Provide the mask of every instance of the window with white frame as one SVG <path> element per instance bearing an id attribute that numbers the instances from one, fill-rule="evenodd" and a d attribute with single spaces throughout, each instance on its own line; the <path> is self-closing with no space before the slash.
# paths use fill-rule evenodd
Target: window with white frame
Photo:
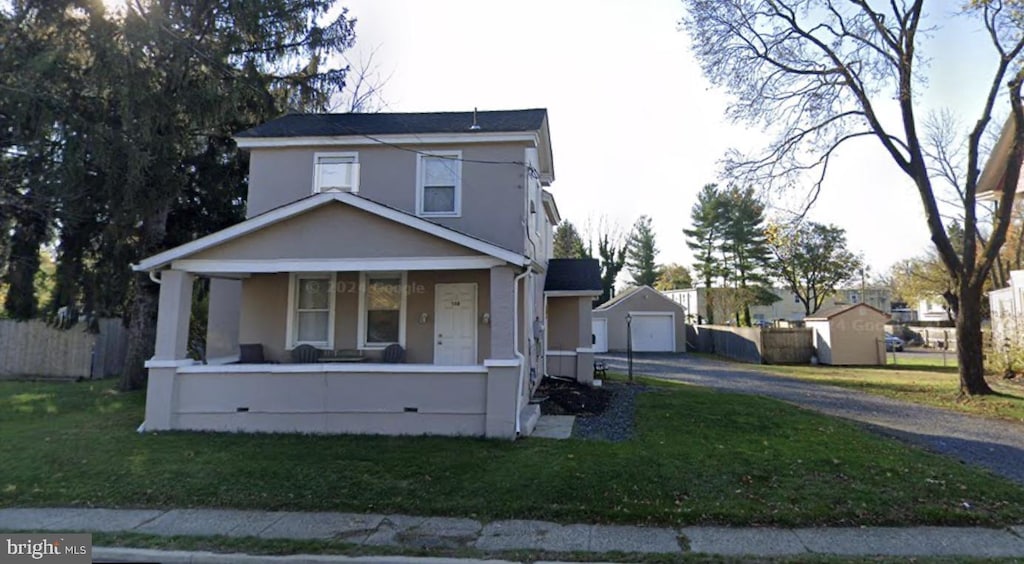
<path id="1" fill-rule="evenodd" d="M 383 347 L 395 343 L 404 344 L 404 314 L 406 301 L 404 273 L 364 273 L 360 301 L 360 337 L 361 345 L 366 348 Z"/>
<path id="2" fill-rule="evenodd" d="M 359 177 L 358 154 L 353 152 L 335 153 L 318 153 L 314 154 L 314 184 L 313 193 L 337 191 L 346 192 L 359 192 Z"/>
<path id="3" fill-rule="evenodd" d="M 334 308 L 334 274 L 318 273 L 320 274 L 292 274 L 290 281 L 288 330 L 289 348 L 305 344 L 325 348 L 333 348 Z"/>
<path id="4" fill-rule="evenodd" d="M 461 212 L 461 151 L 450 151 L 448 152 L 433 152 L 418 155 L 417 207 L 418 214 L 424 216 L 459 216 Z"/>

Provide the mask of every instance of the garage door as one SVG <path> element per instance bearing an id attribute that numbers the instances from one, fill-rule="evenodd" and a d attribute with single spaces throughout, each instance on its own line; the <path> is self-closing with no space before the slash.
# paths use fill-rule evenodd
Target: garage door
<path id="1" fill-rule="evenodd" d="M 592 318 L 592 325 L 593 343 L 592 348 L 595 353 L 604 353 L 608 351 L 607 328 L 607 318 Z"/>
<path id="2" fill-rule="evenodd" d="M 633 350 L 639 352 L 675 352 L 674 319 L 672 313 L 643 313 L 631 312 L 632 318 L 631 322 L 633 343 Z"/>

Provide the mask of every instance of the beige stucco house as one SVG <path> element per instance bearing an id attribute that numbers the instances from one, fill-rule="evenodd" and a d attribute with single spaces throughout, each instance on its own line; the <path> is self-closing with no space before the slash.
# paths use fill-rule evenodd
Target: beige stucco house
<path id="1" fill-rule="evenodd" d="M 161 283 L 155 356 L 150 360 L 145 431 L 172 429 L 236 431 L 474 435 L 511 438 L 528 433 L 539 412 L 528 400 L 548 368 L 549 327 L 557 327 L 559 348 L 576 352 L 581 362 L 590 362 L 589 317 L 584 319 L 577 302 L 592 299 L 593 284 L 574 274 L 592 268 L 586 261 L 565 261 L 556 267 L 580 286 L 561 286 L 556 297 L 545 294 L 554 225 L 560 220 L 553 196 L 546 189 L 555 178 L 546 110 L 405 114 L 291 114 L 236 135 L 238 146 L 251 152 L 246 221 L 151 257 L 134 266 Z M 186 350 L 193 284 L 199 276 L 210 280 L 210 304 L 205 362 L 187 359 Z M 242 346 L 260 348 L 264 362 L 240 362 Z M 385 349 L 401 347 L 404 363 L 382 362 Z M 560 364 L 557 371 L 586 379 L 591 373 Z M 292 353 L 314 347 L 315 357 Z"/>

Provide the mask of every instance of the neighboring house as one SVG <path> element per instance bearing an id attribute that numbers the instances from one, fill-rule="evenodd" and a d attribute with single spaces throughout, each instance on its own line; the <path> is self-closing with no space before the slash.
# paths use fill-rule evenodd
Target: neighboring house
<path id="1" fill-rule="evenodd" d="M 988 292 L 990 305 L 990 319 L 992 334 L 992 345 L 997 348 L 1007 349 L 1024 345 L 1024 271 L 1010 271 L 1010 286 Z"/>
<path id="2" fill-rule="evenodd" d="M 545 326 L 573 324 L 548 317 L 544 303 L 553 227 L 560 219 L 552 196 L 544 189 L 555 179 L 546 110 L 401 114 L 290 114 L 236 135 L 238 146 L 250 152 L 247 220 L 231 227 L 148 258 L 134 266 L 161 281 L 155 356 L 150 360 L 145 430 L 181 429 L 235 431 L 473 435 L 510 438 L 528 432 L 539 411 L 528 403 L 545 370 Z M 210 304 L 205 364 L 185 357 L 193 286 L 197 276 L 210 279 Z M 240 364 L 241 345 L 263 351 Z M 589 298 L 593 287 L 578 288 Z"/>
<path id="3" fill-rule="evenodd" d="M 751 318 L 754 323 L 782 320 L 789 321 L 802 321 L 805 316 L 805 309 L 803 304 L 795 294 L 784 288 L 771 288 L 770 291 L 781 299 L 769 305 L 750 305 Z M 886 288 L 850 288 L 838 290 L 824 300 L 821 309 L 827 309 L 837 305 L 865 303 L 887 313 L 891 308 L 891 292 Z M 708 288 L 692 288 L 664 291 L 667 297 L 683 306 L 688 311 L 687 322 L 693 324 L 706 323 L 706 307 L 708 296 Z M 716 288 L 712 290 L 725 298 L 715 299 L 714 320 L 716 324 L 735 323 L 735 312 L 728 307 L 728 288 Z"/>
<path id="4" fill-rule="evenodd" d="M 917 320 L 922 321 L 951 321 L 950 309 L 944 298 L 940 297 L 935 297 L 918 301 Z"/>
<path id="5" fill-rule="evenodd" d="M 871 306 L 880 311 L 887 313 L 892 311 L 891 289 L 883 287 L 857 287 L 855 288 L 845 288 L 837 290 L 831 298 L 835 305 L 842 305 L 863 303 Z"/>
<path id="6" fill-rule="evenodd" d="M 686 310 L 679 304 L 648 285 L 629 289 L 593 310 L 594 348 L 596 352 L 626 352 L 631 328 L 633 350 L 637 352 L 686 352 Z"/>
<path id="7" fill-rule="evenodd" d="M 884 325 L 891 319 L 887 313 L 864 303 L 853 304 L 840 305 L 825 309 L 805 318 L 806 327 L 814 330 L 814 346 L 819 363 L 831 365 L 885 365 L 885 332 Z"/>

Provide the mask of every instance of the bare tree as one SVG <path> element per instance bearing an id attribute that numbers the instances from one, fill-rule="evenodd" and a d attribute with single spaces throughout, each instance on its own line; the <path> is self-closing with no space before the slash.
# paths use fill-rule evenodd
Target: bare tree
<path id="1" fill-rule="evenodd" d="M 763 126 L 775 135 L 762 154 L 749 158 L 734 152 L 725 158 L 729 176 L 778 190 L 811 176 L 810 205 L 816 197 L 833 154 L 848 141 L 859 138 L 874 139 L 898 167 L 912 180 L 920 197 L 933 244 L 949 278 L 951 290 L 945 296 L 956 314 L 961 394 L 992 394 L 983 374 L 981 326 L 982 289 L 1005 240 L 1024 151 L 1024 112 L 1021 101 L 1021 53 L 1024 43 L 1020 22 L 1021 4 L 1016 0 L 972 0 L 964 9 L 965 16 L 975 18 L 985 30 L 995 66 L 981 103 L 981 110 L 962 143 L 966 161 L 954 176 L 961 189 L 964 232 L 978 234 L 979 222 L 990 216 L 978 201 L 982 140 L 993 130 L 993 111 L 997 104 L 1007 104 L 1010 118 L 1004 131 L 1007 159 L 997 178 L 1010 189 L 999 192 L 988 237 L 967 236 L 955 247 L 945 229 L 935 177 L 942 166 L 935 162 L 936 148 L 930 148 L 926 125 L 919 113 L 917 89 L 925 83 L 919 40 L 929 29 L 922 27 L 924 0 L 892 0 L 888 2 L 859 0 L 691 0 L 683 26 L 693 39 L 694 49 L 706 76 L 734 96 L 728 111 L 731 119 Z"/>
<path id="2" fill-rule="evenodd" d="M 349 68 L 346 87 L 341 94 L 339 102 L 335 104 L 335 108 L 341 111 L 352 113 L 378 113 L 388 105 L 382 94 L 383 88 L 391 78 L 391 74 L 385 77 L 381 74 L 380 65 L 374 61 L 379 46 L 371 50 L 365 57 L 361 57 L 358 63 L 354 64 L 346 58 Z"/>

